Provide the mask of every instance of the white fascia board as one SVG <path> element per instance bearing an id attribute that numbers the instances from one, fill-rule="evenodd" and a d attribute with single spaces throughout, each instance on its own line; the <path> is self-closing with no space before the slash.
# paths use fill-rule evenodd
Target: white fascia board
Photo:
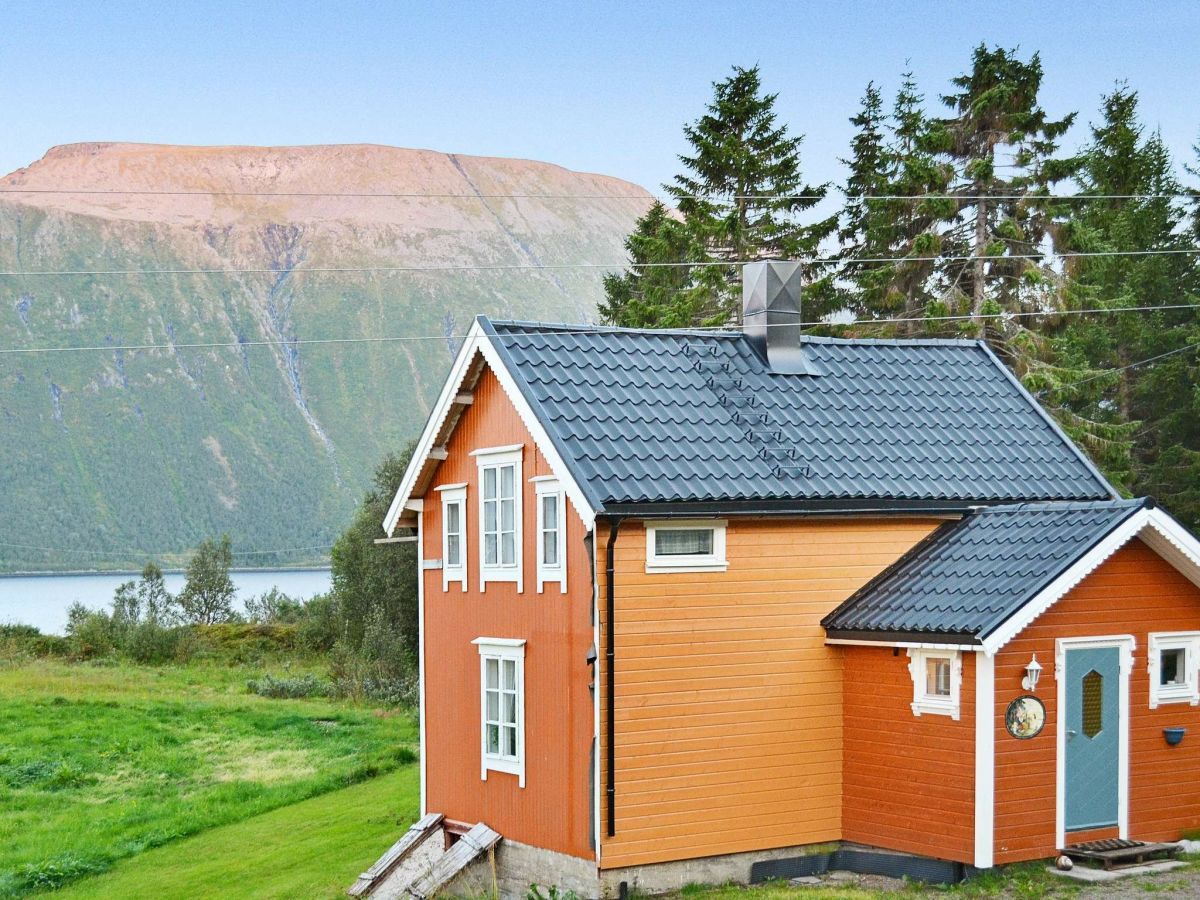
<path id="1" fill-rule="evenodd" d="M 483 333 L 479 323 L 475 321 L 460 349 L 437 401 L 428 419 L 400 484 L 383 522 L 384 532 L 390 537 L 412 492 L 419 474 L 435 445 L 436 439 L 453 405 L 462 383 L 478 350 L 479 340 Z"/>
<path id="2" fill-rule="evenodd" d="M 1195 584 L 1200 585 L 1200 541 L 1160 508 L 1141 509 L 1123 523 L 1038 594 L 983 641 L 983 649 L 989 654 L 994 654 L 1131 540 L 1138 536 L 1153 550 Z"/>
<path id="3" fill-rule="evenodd" d="M 477 353 L 482 355 L 553 473 L 561 481 L 564 491 L 589 532 L 594 527 L 595 513 L 576 481 L 572 478 L 566 465 L 510 373 L 489 337 L 476 319 L 467 335 L 418 442 L 411 460 L 383 523 L 384 532 L 390 536 L 414 488 L 419 474 L 435 445 L 436 438 L 459 395 L 462 383 Z"/>
<path id="4" fill-rule="evenodd" d="M 995 764 L 995 657 L 981 652 L 975 658 L 974 688 L 975 692 L 974 730 L 975 734 L 974 825 L 974 866 L 979 869 L 991 868 L 994 864 L 995 786 L 996 769 Z"/>
<path id="5" fill-rule="evenodd" d="M 876 641 L 861 639 L 826 638 L 825 644 L 833 646 L 855 646 L 889 648 L 894 648 L 972 652 L 980 651 L 984 648 L 977 644 L 967 644 L 885 640 Z"/>

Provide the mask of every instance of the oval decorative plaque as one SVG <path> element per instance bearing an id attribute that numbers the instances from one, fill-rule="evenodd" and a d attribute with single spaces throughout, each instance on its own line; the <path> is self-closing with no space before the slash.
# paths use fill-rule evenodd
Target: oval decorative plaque
<path id="1" fill-rule="evenodd" d="M 1045 725 L 1046 715 L 1045 708 L 1041 700 L 1032 695 L 1025 695 L 1016 698 L 1009 704 L 1005 717 L 1006 728 L 1012 737 L 1023 740 L 1030 739 L 1039 735 Z"/>

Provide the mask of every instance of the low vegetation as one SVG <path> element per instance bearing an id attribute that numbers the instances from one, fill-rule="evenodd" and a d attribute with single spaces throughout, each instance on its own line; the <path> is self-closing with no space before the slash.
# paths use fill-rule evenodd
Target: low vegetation
<path id="1" fill-rule="evenodd" d="M 0 665 L 0 824 L 0 897 L 16 897 L 105 871 L 116 862 L 182 838 L 373 778 L 415 761 L 417 748 L 412 715 L 406 712 L 385 713 L 348 702 L 317 697 L 271 699 L 246 691 L 247 680 L 265 681 L 263 674 L 225 658 L 151 668 L 109 658 L 78 662 L 38 657 Z M 273 664 L 288 667 L 274 681 L 320 680 L 310 662 L 275 659 Z"/>

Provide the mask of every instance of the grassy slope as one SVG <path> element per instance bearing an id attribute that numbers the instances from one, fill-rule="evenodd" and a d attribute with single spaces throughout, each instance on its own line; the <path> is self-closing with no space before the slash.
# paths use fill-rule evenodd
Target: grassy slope
<path id="1" fill-rule="evenodd" d="M 410 757 L 414 730 L 407 716 L 380 717 L 371 711 L 319 700 L 277 701 L 247 695 L 243 684 L 250 671 L 210 665 L 160 670 L 127 666 L 105 668 L 42 661 L 0 669 L 0 897 L 103 870 L 114 862 L 179 838 L 328 792 L 393 769 Z"/>
<path id="2" fill-rule="evenodd" d="M 221 827 L 153 851 L 117 866 L 112 872 L 79 882 L 53 895 L 64 898 L 102 898 L 146 896 L 169 898 L 320 898 L 343 896 L 346 889 L 400 834 L 417 814 L 419 781 L 418 767 L 409 764 L 401 770 L 359 785 L 279 809 L 236 824 Z"/>

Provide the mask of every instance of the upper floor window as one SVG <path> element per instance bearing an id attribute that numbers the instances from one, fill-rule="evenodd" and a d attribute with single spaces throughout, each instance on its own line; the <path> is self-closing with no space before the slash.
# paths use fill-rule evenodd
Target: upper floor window
<path id="1" fill-rule="evenodd" d="M 524 674 L 523 670 L 525 641 L 520 639 L 478 638 L 472 642 L 477 645 L 480 658 L 481 738 L 481 780 L 487 780 L 489 770 L 517 774 L 519 787 L 525 786 Z"/>
<path id="2" fill-rule="evenodd" d="M 647 522 L 647 553 L 646 572 L 678 572 L 725 571 L 728 567 L 726 556 L 726 522 L 721 520 L 687 520 L 675 521 Z"/>
<path id="3" fill-rule="evenodd" d="M 1197 673 L 1200 668 L 1200 632 L 1168 632 L 1149 634 L 1148 666 L 1150 677 L 1150 708 L 1156 708 L 1159 704 L 1188 702 L 1193 705 L 1200 705 L 1200 680 Z"/>
<path id="4" fill-rule="evenodd" d="M 537 589 L 540 594 L 546 583 L 559 583 L 561 593 L 566 593 L 566 533 L 564 493 L 560 483 L 552 476 L 538 476 L 529 480 L 534 483 L 537 506 Z"/>
<path id="5" fill-rule="evenodd" d="M 480 585 L 482 590 L 489 581 L 504 581 L 517 582 L 519 592 L 522 588 L 522 510 L 520 485 L 521 481 L 522 449 L 520 445 L 472 451 L 478 464 L 480 505 Z"/>
<path id="6" fill-rule="evenodd" d="M 960 701 L 962 670 L 961 652 L 952 650 L 930 649 L 910 649 L 908 653 L 910 660 L 909 667 L 914 687 L 912 707 L 913 713 L 918 716 L 924 713 L 947 715 L 957 720 L 960 715 Z"/>
<path id="7" fill-rule="evenodd" d="M 467 584 L 466 562 L 467 546 L 466 519 L 466 484 L 443 485 L 435 489 L 441 494 L 442 512 L 442 572 L 443 590 L 447 590 L 450 583 L 457 581 L 465 591 Z"/>

